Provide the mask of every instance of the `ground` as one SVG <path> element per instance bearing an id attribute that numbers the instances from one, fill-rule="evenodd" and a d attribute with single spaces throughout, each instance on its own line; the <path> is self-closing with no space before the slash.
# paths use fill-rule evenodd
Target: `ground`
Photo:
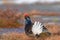
<path id="1" fill-rule="evenodd" d="M 60 32 L 59 34 L 60 29 L 59 25 L 54 25 L 56 24 L 50 25 L 52 24 L 47 24 L 46 27 L 49 31 L 50 33 L 51 31 L 51 35 L 49 37 L 45 37 L 41 38 L 40 37 L 37 39 L 34 38 L 36 37 L 31 37 L 27 36 L 24 32 L 22 33 L 13 32 L 11 33 L 5 33 L 1 35 L 0 36 L 0 40 L 60 40 Z"/>

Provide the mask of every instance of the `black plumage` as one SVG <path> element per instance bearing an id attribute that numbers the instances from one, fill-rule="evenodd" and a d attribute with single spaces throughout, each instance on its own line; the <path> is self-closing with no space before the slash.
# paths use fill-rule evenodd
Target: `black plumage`
<path id="1" fill-rule="evenodd" d="M 32 30 L 32 24 L 31 20 L 29 16 L 26 16 L 25 19 L 25 32 L 27 35 L 32 34 L 31 28 Z"/>

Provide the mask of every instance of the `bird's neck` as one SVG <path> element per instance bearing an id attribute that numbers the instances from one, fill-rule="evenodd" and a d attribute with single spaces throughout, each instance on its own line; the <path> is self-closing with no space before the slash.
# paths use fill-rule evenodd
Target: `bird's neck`
<path id="1" fill-rule="evenodd" d="M 26 18 L 25 21 L 26 24 L 32 24 L 32 23 L 30 18 Z"/>

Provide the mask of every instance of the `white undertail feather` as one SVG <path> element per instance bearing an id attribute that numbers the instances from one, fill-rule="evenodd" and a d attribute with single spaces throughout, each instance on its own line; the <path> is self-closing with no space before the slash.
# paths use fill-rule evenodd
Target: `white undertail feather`
<path id="1" fill-rule="evenodd" d="M 42 25 L 43 26 L 40 22 L 35 22 L 32 28 L 32 31 L 34 35 L 38 34 L 38 36 L 41 32 L 42 34 L 43 29 Z"/>

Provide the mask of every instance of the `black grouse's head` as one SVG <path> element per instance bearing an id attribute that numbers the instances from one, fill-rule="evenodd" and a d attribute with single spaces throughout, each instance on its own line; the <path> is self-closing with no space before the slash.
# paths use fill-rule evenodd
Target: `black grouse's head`
<path id="1" fill-rule="evenodd" d="M 24 14 L 25 22 L 25 24 L 32 24 L 31 20 L 28 14 L 26 14 L 28 13 Z"/>

